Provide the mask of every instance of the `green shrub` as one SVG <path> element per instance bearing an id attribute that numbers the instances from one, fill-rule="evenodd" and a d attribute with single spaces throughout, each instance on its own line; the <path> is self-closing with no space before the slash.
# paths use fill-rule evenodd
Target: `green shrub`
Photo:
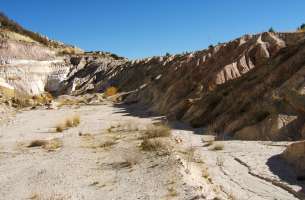
<path id="1" fill-rule="evenodd" d="M 298 26 L 298 31 L 305 31 L 305 23 L 303 23 L 299 28 Z"/>
<path id="2" fill-rule="evenodd" d="M 274 27 L 270 27 L 268 31 L 269 32 L 275 33 L 274 32 L 276 31 L 272 28 Z"/>

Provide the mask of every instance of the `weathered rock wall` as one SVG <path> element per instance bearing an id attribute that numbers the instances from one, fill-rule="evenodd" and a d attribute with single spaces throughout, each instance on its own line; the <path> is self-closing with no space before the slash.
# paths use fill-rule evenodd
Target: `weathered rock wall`
<path id="1" fill-rule="evenodd" d="M 304 33 L 264 33 L 256 35 L 247 35 L 232 41 L 212 47 L 206 50 L 186 54 L 151 58 L 120 63 L 106 62 L 97 60 L 88 64 L 83 68 L 69 77 L 64 85 L 69 86 L 73 90 L 62 90 L 71 91 L 75 94 L 104 91 L 110 85 L 118 87 L 120 91 L 129 93 L 125 99 L 126 102 L 139 102 L 147 105 L 154 111 L 172 118 L 182 120 L 194 126 L 210 126 L 216 133 L 232 136 L 238 139 L 258 139 L 275 140 L 290 139 L 294 140 L 303 137 L 299 131 L 295 132 L 303 122 L 302 114 L 297 110 L 301 107 L 285 96 L 287 90 L 297 86 L 301 88 L 304 82 L 301 71 L 304 63 Z"/>
<path id="2" fill-rule="evenodd" d="M 63 80 L 65 76 L 69 72 L 70 64 L 66 62 L 64 57 L 57 57 L 55 51 L 45 46 L 35 43 L 26 42 L 7 39 L 0 39 L 0 78 L 3 86 L 6 85 L 12 87 L 20 92 L 23 92 L 30 95 L 36 95 L 45 91 L 45 87 L 51 90 L 57 90 L 56 85 Z"/>
<path id="3" fill-rule="evenodd" d="M 232 136 L 237 139 L 255 140 L 259 139 L 270 140 L 296 140 L 305 137 L 301 130 L 305 120 L 304 114 L 305 108 L 303 97 L 305 89 L 304 72 L 305 55 L 304 42 L 305 33 L 264 33 L 255 35 L 247 35 L 232 41 L 225 43 L 200 51 L 178 55 L 155 57 L 131 61 L 106 55 L 88 54 L 60 57 L 51 50 L 36 44 L 19 43 L 7 41 L 1 50 L 3 52 L 0 68 L 0 80 L 5 84 L 33 95 L 38 94 L 46 90 L 55 94 L 69 94 L 76 95 L 91 92 L 102 92 L 110 86 L 115 86 L 122 92 L 129 94 L 124 96 L 124 102 L 137 102 L 148 105 L 153 111 L 166 115 L 170 118 L 181 120 L 196 126 L 207 126 L 220 135 Z"/>

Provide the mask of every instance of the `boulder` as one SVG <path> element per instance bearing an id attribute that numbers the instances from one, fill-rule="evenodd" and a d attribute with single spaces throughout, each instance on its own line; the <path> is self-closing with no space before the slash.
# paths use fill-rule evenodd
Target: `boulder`
<path id="1" fill-rule="evenodd" d="M 301 141 L 292 144 L 288 146 L 286 150 L 281 154 L 282 158 L 286 160 L 291 166 L 293 166 L 299 179 L 305 180 L 305 141 Z"/>
<path id="2" fill-rule="evenodd" d="M 246 140 L 285 140 L 289 139 L 289 138 L 292 133 L 291 131 L 293 130 L 292 123 L 299 117 L 295 115 L 276 114 L 278 115 L 272 115 L 267 117 L 267 118 L 260 122 L 251 126 L 248 126 L 243 128 L 235 133 L 234 136 L 235 139 Z"/>

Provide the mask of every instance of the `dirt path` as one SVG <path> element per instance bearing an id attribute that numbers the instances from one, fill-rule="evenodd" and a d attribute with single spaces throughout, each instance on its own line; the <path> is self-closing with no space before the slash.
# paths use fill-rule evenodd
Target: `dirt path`
<path id="1" fill-rule="evenodd" d="M 171 140 L 176 145 L 169 155 L 158 155 L 154 153 L 140 151 L 139 146 L 141 142 L 138 138 L 140 131 L 148 125 L 159 121 L 159 118 L 155 118 L 128 112 L 123 108 L 116 107 L 110 104 L 75 107 L 66 107 L 56 110 L 32 110 L 19 113 L 10 122 L 0 126 L 0 199 L 6 200 L 35 199 L 87 199 L 178 199 L 238 199 L 296 199 L 296 195 L 286 189 L 263 179 L 252 175 L 249 171 L 274 180 L 280 180 L 266 165 L 267 159 L 283 150 L 283 146 L 271 146 L 267 144 L 256 142 L 227 141 L 223 151 L 212 151 L 201 142 L 201 136 L 180 128 L 174 129 Z M 79 126 L 57 133 L 54 127 L 60 122 L 79 114 L 81 121 Z M 38 140 L 53 141 L 54 138 L 62 144 L 59 148 L 51 149 L 39 147 L 27 148 L 31 141 Z M 301 187 L 297 185 L 291 189 L 297 191 Z M 206 167 L 208 171 L 208 176 L 203 174 Z M 190 147 L 195 150 L 194 154 Z"/>
<path id="2" fill-rule="evenodd" d="M 138 130 L 158 119 L 150 118 L 141 118 L 127 115 L 122 109 L 114 107 L 109 104 L 94 106 L 82 106 L 78 108 L 67 107 L 57 110 L 31 110 L 18 113 L 15 118 L 8 123 L 0 126 L 0 199 L 7 200 L 36 199 L 84 199 L 88 200 L 103 199 L 191 199 L 202 194 L 197 188 L 185 183 L 183 171 L 174 155 L 159 155 L 139 150 L 140 141 L 138 137 Z M 76 114 L 80 116 L 81 122 L 79 126 L 57 133 L 54 127 L 60 122 Z M 55 138 L 63 144 L 60 148 L 50 151 L 41 147 L 27 148 L 31 141 L 38 140 L 51 141 Z M 107 141 L 114 142 L 108 146 Z"/>

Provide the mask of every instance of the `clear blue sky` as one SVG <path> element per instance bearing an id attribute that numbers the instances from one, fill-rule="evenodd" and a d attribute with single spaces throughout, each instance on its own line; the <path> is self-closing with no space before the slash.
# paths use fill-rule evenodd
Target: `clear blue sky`
<path id="1" fill-rule="evenodd" d="M 227 41 L 248 33 L 255 33 L 268 30 L 271 26 L 278 31 L 289 31 L 293 30 L 302 23 L 305 23 L 305 0 L 299 0 L 183 0 L 0 0 L 0 10 L 4 11 L 7 15 L 27 28 L 46 35 L 53 39 L 60 40 L 70 44 L 74 44 L 86 50 L 101 50 L 113 52 L 131 58 L 138 58 L 168 53 L 176 53 L 204 49 L 209 45 Z"/>

